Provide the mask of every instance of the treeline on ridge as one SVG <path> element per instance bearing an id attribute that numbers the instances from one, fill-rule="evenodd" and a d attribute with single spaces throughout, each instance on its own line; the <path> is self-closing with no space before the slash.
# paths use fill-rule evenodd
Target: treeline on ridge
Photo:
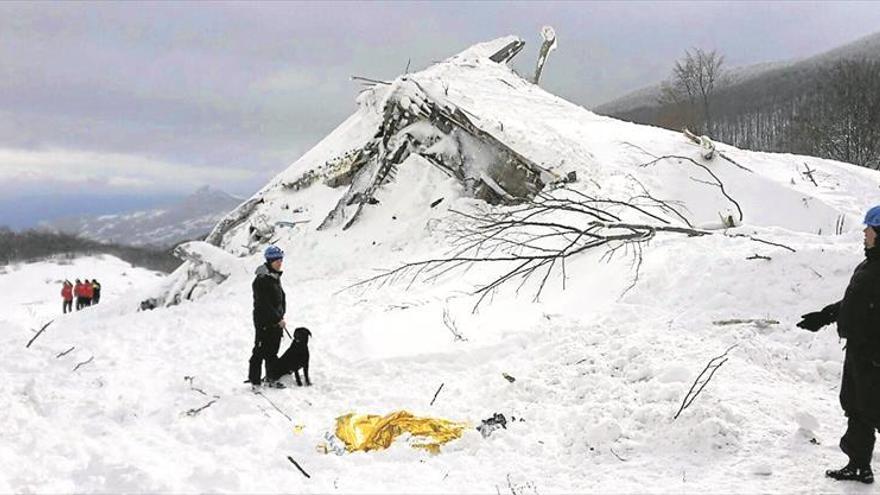
<path id="1" fill-rule="evenodd" d="M 28 230 L 17 232 L 5 227 L 0 227 L 0 265 L 6 265 L 16 262 L 31 262 L 53 257 L 72 257 L 82 255 L 108 254 L 119 258 L 137 266 L 166 273 L 170 273 L 180 265 L 181 261 L 170 254 L 170 250 L 160 250 L 152 248 L 132 246 L 110 243 L 103 243 L 66 233 L 59 233 L 37 230 Z"/>

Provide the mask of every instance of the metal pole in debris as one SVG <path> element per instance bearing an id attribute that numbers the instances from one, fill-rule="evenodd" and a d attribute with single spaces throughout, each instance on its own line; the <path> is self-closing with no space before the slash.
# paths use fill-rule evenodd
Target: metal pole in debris
<path id="1" fill-rule="evenodd" d="M 543 43 L 541 47 L 533 79 L 533 83 L 537 85 L 550 52 L 556 48 L 556 34 L 554 29 L 550 26 L 544 26 L 541 31 L 541 35 L 543 39 Z"/>

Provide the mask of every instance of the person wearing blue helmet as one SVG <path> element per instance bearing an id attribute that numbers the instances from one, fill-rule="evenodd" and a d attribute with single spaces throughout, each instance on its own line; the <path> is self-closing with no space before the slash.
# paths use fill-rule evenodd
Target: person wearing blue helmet
<path id="1" fill-rule="evenodd" d="M 278 365 L 278 352 L 282 335 L 285 329 L 286 297 L 281 283 L 282 267 L 284 253 L 278 246 L 270 245 L 264 252 L 265 263 L 257 267 L 252 285 L 253 295 L 253 321 L 255 329 L 255 343 L 249 363 L 248 382 L 255 388 L 264 383 L 261 378 L 262 368 L 265 361 L 266 375 L 265 385 L 282 389 L 284 385 L 277 381 L 281 374 Z"/>
<path id="2" fill-rule="evenodd" d="M 840 394 L 840 403 L 848 419 L 846 432 L 840 440 L 839 446 L 849 459 L 848 464 L 841 469 L 826 470 L 826 476 L 838 480 L 854 480 L 869 484 L 874 481 L 871 463 L 875 441 L 875 430 L 880 429 L 880 248 L 877 244 L 877 238 L 880 233 L 880 206 L 875 206 L 868 211 L 865 218 L 864 241 L 866 259 L 857 266 L 841 301 L 827 306 L 820 311 L 805 314 L 797 326 L 814 332 L 826 325 L 836 322 L 839 337 L 847 339 Z"/>

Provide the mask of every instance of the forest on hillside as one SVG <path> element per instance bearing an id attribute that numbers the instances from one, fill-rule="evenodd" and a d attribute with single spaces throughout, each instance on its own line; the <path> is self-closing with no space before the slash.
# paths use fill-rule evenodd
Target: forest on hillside
<path id="1" fill-rule="evenodd" d="M 607 113 L 616 118 L 678 130 L 685 128 L 704 134 L 715 140 L 747 150 L 795 153 L 843 161 L 874 169 L 880 169 L 880 57 L 866 56 L 780 66 L 732 83 L 724 66 L 723 54 L 696 49 L 687 51 L 682 59 L 675 62 L 670 78 L 661 85 L 660 93 L 653 104 Z"/>

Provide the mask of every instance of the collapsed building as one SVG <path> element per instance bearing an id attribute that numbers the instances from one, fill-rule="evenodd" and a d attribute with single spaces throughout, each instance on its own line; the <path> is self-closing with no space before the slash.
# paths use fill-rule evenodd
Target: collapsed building
<path id="1" fill-rule="evenodd" d="M 327 213 L 317 228 L 321 230 L 335 228 L 348 229 L 356 222 L 365 206 L 378 204 L 374 196 L 377 189 L 395 179 L 398 167 L 412 155 L 416 155 L 461 183 L 468 195 L 492 204 L 513 204 L 522 199 L 531 197 L 550 183 L 562 181 L 563 177 L 527 158 L 494 136 L 491 131 L 448 98 L 448 88 L 420 80 L 417 74 L 402 76 L 392 82 L 373 81 L 360 97 L 359 104 L 371 108 L 381 104 L 381 119 L 373 136 L 362 147 L 331 158 L 318 167 L 305 170 L 295 179 L 274 184 L 239 206 L 220 221 L 204 241 L 218 250 L 199 243 L 184 243 L 175 247 L 173 253 L 185 262 L 172 277 L 176 280 L 158 304 L 169 305 L 195 297 L 212 286 L 220 283 L 235 271 L 234 255 L 223 250 L 225 237 L 232 231 L 243 226 L 247 229 L 251 243 L 247 247 L 250 254 L 272 238 L 276 229 L 295 226 L 292 222 L 277 222 L 258 212 L 266 193 L 274 189 L 298 191 L 320 182 L 333 188 L 347 188 L 335 207 Z M 514 37 L 507 37 L 472 47 L 446 63 L 489 63 L 506 65 L 523 49 L 525 41 Z M 548 53 L 544 49 L 536 79 Z"/>
<path id="2" fill-rule="evenodd" d="M 631 198 L 655 189 L 682 206 L 669 221 L 705 226 L 722 218 L 722 229 L 745 222 L 740 202 L 772 196 L 791 204 L 808 204 L 802 193 L 791 188 L 785 176 L 774 169 L 768 177 L 742 164 L 756 155 L 712 142 L 706 138 L 628 123 L 596 115 L 536 86 L 544 64 L 556 41 L 553 31 L 545 29 L 538 64 L 533 77 L 525 79 L 508 65 L 522 51 L 525 41 L 512 35 L 476 45 L 419 72 L 404 74 L 390 82 L 359 78 L 365 85 L 357 99 L 358 111 L 269 184 L 222 219 L 203 242 L 183 243 L 173 250 L 185 263 L 167 279 L 163 292 L 155 296 L 150 305 L 165 306 L 200 297 L 233 275 L 249 273 L 246 267 L 265 246 L 304 229 L 343 234 L 355 227 L 370 208 L 382 208 L 377 192 L 395 180 L 402 167 L 431 167 L 459 185 L 461 195 L 502 207 L 516 204 L 563 183 L 577 182 L 583 188 Z M 750 210 L 748 220 L 754 224 L 785 225 L 801 231 L 832 230 L 841 215 L 836 206 L 813 200 L 811 217 L 795 220 L 774 210 Z M 313 193 L 323 199 L 303 207 L 301 197 Z M 722 180 L 736 181 L 741 187 L 734 191 L 724 190 Z M 789 167 L 778 159 L 760 158 L 776 167 Z"/>

